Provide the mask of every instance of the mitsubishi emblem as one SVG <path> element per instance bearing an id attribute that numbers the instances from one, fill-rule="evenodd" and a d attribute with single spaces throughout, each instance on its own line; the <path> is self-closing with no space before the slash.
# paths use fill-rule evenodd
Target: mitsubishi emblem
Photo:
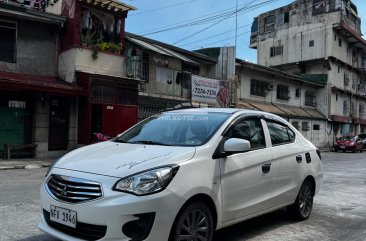
<path id="1" fill-rule="evenodd" d="M 66 197 L 67 197 L 67 187 L 66 184 L 61 192 L 61 196 Z"/>

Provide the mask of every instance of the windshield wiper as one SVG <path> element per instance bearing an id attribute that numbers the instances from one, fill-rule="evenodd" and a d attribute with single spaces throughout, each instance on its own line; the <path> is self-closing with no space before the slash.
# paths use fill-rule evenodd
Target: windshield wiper
<path id="1" fill-rule="evenodd" d="M 145 144 L 152 145 L 156 145 L 171 146 L 168 144 L 159 142 L 150 140 L 140 140 L 136 141 L 129 142 L 127 143 L 136 144 Z"/>

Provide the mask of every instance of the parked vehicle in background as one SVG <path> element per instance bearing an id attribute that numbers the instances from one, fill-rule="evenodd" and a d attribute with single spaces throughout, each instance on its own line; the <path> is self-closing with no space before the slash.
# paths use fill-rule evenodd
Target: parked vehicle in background
<path id="1" fill-rule="evenodd" d="M 363 145 L 363 149 L 365 149 L 366 147 L 366 134 L 360 134 L 358 135 L 361 140 Z"/>
<path id="2" fill-rule="evenodd" d="M 139 123 L 114 139 L 74 150 L 58 160 L 49 170 L 41 189 L 41 203 L 42 211 L 38 228 L 62 240 L 134 240 L 157 241 L 202 240 L 211 241 L 215 230 L 285 207 L 293 219 L 304 220 L 310 216 L 313 205 L 313 197 L 318 192 L 323 174 L 321 168 L 321 156 L 319 150 L 290 124 L 280 117 L 269 113 L 245 110 L 220 108 L 199 108 L 165 112 L 151 117 Z"/>
<path id="3" fill-rule="evenodd" d="M 336 142 L 334 149 L 336 152 L 341 151 L 345 152 L 346 151 L 350 151 L 354 152 L 358 151 L 363 152 L 363 144 L 359 136 L 355 135 L 344 135 L 346 136 L 341 136 Z"/>

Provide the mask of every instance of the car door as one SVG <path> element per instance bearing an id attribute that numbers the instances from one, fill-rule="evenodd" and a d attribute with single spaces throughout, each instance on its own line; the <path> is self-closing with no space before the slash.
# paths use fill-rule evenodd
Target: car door
<path id="1" fill-rule="evenodd" d="M 271 164 L 274 177 L 272 186 L 273 190 L 272 194 L 273 196 L 272 205 L 276 206 L 288 203 L 294 201 L 297 195 L 299 186 L 302 178 L 305 174 L 307 161 L 305 156 L 307 152 L 303 149 L 305 148 L 296 142 L 296 134 L 284 123 L 278 122 L 271 120 L 266 120 L 267 126 L 271 141 L 271 145 L 270 149 L 273 157 Z"/>
<path id="2" fill-rule="evenodd" d="M 271 185 L 273 178 L 271 167 L 271 152 L 267 145 L 265 136 L 263 130 L 263 124 L 261 119 L 257 118 L 242 118 L 235 123 L 224 135 L 223 141 L 233 138 L 239 138 L 248 140 L 251 144 L 251 150 L 247 152 L 234 154 L 220 159 L 221 183 L 222 207 L 223 223 L 254 214 L 270 207 L 271 189 Z"/>

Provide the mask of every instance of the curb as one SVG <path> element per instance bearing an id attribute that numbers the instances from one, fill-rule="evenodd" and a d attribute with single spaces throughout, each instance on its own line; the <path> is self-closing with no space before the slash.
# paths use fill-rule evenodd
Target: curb
<path id="1" fill-rule="evenodd" d="M 0 170 L 6 170 L 23 169 L 36 169 L 45 168 L 50 166 L 50 164 L 29 164 L 25 165 L 19 164 L 21 165 L 5 166 L 0 166 Z"/>

